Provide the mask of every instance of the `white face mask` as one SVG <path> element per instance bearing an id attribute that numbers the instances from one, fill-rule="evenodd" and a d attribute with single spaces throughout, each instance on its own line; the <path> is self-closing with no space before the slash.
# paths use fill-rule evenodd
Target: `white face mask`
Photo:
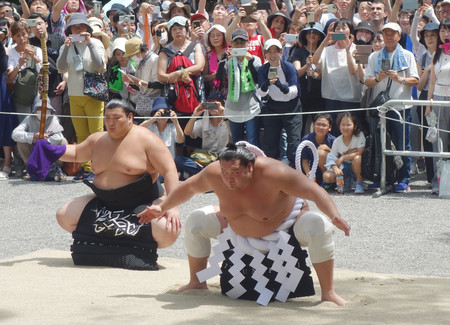
<path id="1" fill-rule="evenodd" d="M 163 45 L 167 43 L 168 41 L 168 36 L 167 32 L 162 32 L 161 37 L 159 41 L 159 44 Z"/>
<path id="2" fill-rule="evenodd" d="M 135 55 L 130 58 L 137 64 L 139 64 L 142 60 L 141 58 L 136 55 Z"/>
<path id="3" fill-rule="evenodd" d="M 36 112 L 36 116 L 38 120 L 41 120 L 41 110 L 37 111 Z M 51 110 L 48 110 L 47 108 L 46 113 L 46 120 L 51 114 Z"/>

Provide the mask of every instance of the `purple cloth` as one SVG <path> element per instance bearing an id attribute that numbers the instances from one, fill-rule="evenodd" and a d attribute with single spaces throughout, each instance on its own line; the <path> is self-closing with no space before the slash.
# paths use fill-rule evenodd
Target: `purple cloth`
<path id="1" fill-rule="evenodd" d="M 44 139 L 38 139 L 33 146 L 32 152 L 27 162 L 27 171 L 30 176 L 36 176 L 40 180 L 45 180 L 50 168 L 51 164 L 55 162 L 65 153 L 66 149 L 66 145 L 53 145 Z"/>

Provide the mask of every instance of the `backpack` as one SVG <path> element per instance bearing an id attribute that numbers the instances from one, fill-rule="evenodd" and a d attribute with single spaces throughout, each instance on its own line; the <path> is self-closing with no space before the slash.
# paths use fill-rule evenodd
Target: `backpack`
<path id="1" fill-rule="evenodd" d="M 366 136 L 366 146 L 364 151 L 362 155 L 361 168 L 361 176 L 364 178 L 373 182 L 381 182 L 381 172 L 382 154 L 380 129 L 378 127 L 373 135 Z M 394 174 L 396 169 L 393 156 L 386 156 L 386 180 L 388 184 L 394 180 Z M 391 150 L 392 146 L 390 135 L 386 132 L 386 149 Z"/>
<path id="2" fill-rule="evenodd" d="M 199 104 L 199 93 L 196 87 L 194 77 L 191 77 L 191 80 L 189 84 L 182 82 L 175 81 L 174 85 L 170 85 L 168 97 L 169 97 L 169 104 L 173 106 L 178 111 L 184 113 L 192 113 Z M 169 67 L 167 72 L 170 73 L 185 68 L 191 67 L 194 64 L 187 58 L 195 48 L 196 42 L 191 42 L 183 53 L 179 52 L 175 53 L 171 50 L 166 48 L 163 49 L 164 53 L 168 56 L 169 62 Z"/>
<path id="3" fill-rule="evenodd" d="M 17 79 L 13 87 L 13 98 L 14 102 L 18 103 L 25 106 L 31 106 L 35 99 L 37 95 L 38 91 L 38 72 L 37 72 L 35 63 L 31 58 L 31 66 L 19 71 Z"/>

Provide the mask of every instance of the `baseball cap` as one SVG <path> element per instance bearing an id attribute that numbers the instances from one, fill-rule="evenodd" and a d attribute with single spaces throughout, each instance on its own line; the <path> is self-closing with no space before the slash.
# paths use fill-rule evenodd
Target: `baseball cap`
<path id="1" fill-rule="evenodd" d="M 387 30 L 385 29 L 390 29 L 395 31 L 399 33 L 400 35 L 402 32 L 402 30 L 399 24 L 391 22 L 390 22 L 386 24 L 385 24 L 382 29 L 382 31 Z"/>
<path id="2" fill-rule="evenodd" d="M 232 41 L 235 41 L 237 39 L 243 39 L 244 41 L 248 41 L 248 35 L 246 31 L 242 29 L 238 29 L 232 32 Z"/>
<path id="3" fill-rule="evenodd" d="M 197 13 L 193 15 L 190 20 L 192 22 L 196 20 L 200 20 L 202 19 L 209 20 L 208 14 L 206 13 Z"/>
<path id="4" fill-rule="evenodd" d="M 278 39 L 268 39 L 264 44 L 264 50 L 267 51 L 271 46 L 275 46 L 279 48 L 280 49 L 282 49 L 282 45 Z"/>

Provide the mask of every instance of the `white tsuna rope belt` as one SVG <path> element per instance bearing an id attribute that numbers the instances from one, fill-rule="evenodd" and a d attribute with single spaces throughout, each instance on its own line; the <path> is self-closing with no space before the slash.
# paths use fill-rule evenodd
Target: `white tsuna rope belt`
<path id="1" fill-rule="evenodd" d="M 203 282 L 222 273 L 219 264 L 225 259 L 223 252 L 231 248 L 227 241 L 230 241 L 233 246 L 233 254 L 229 257 L 233 265 L 229 270 L 233 278 L 228 282 L 234 287 L 225 294 L 233 299 L 237 299 L 247 291 L 240 283 L 245 279 L 241 272 L 245 265 L 242 261 L 242 257 L 246 254 L 253 257 L 250 265 L 254 270 L 252 277 L 257 283 L 254 289 L 260 293 L 257 302 L 263 305 L 267 305 L 274 295 L 277 300 L 284 302 L 286 301 L 290 293 L 295 291 L 302 277 L 304 272 L 296 267 L 297 259 L 291 255 L 294 247 L 288 243 L 291 236 L 288 234 L 288 230 L 294 223 L 303 205 L 303 200 L 298 198 L 290 214 L 285 220 L 272 234 L 259 238 L 244 237 L 237 234 L 229 227 L 225 228 L 223 233 L 217 236 L 219 243 L 213 247 L 213 255 L 208 259 L 210 267 L 196 273 L 200 282 Z M 277 293 L 265 288 L 269 280 L 263 275 L 268 268 L 261 263 L 266 257 L 274 262 L 270 269 L 277 272 L 275 280 L 281 284 L 281 286 Z M 259 148 L 244 141 L 239 141 L 236 145 L 245 145 L 247 148 L 258 156 L 266 156 Z"/>

